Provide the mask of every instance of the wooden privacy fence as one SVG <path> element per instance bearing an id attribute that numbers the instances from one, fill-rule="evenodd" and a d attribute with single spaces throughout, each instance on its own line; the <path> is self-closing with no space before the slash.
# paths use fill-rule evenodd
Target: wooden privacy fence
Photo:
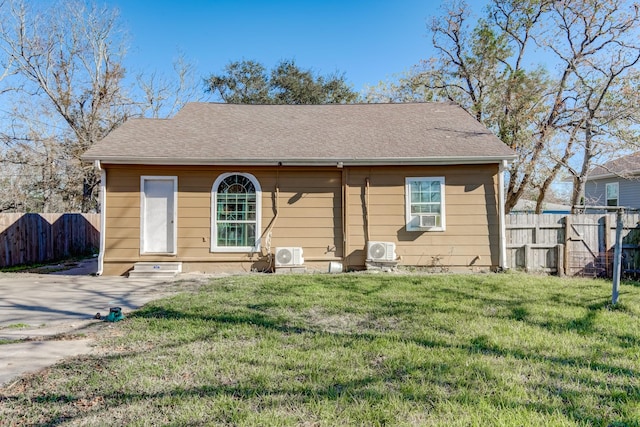
<path id="1" fill-rule="evenodd" d="M 616 227 L 616 213 L 607 214 L 578 214 L 574 215 L 552 214 L 527 214 L 507 215 L 506 220 L 507 261 L 510 268 L 570 275 L 611 277 Z M 640 272 L 640 214 L 623 214 L 623 222 L 622 269 L 624 274 L 637 276 Z"/>
<path id="2" fill-rule="evenodd" d="M 100 238 L 100 214 L 70 214 L 0 213 L 0 267 L 37 263 L 89 254 L 98 250 Z"/>

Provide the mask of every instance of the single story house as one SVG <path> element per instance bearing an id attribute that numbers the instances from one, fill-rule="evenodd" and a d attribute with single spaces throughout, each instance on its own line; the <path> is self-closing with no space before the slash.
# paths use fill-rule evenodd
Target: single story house
<path id="1" fill-rule="evenodd" d="M 310 271 L 327 271 L 333 264 L 345 270 L 363 269 L 372 264 L 461 269 L 497 269 L 505 266 L 504 185 L 503 170 L 515 154 L 487 129 L 455 103 L 315 105 L 240 105 L 209 103 L 189 103 L 171 119 L 131 119 L 88 150 L 83 160 L 94 162 L 101 171 L 102 226 L 99 274 L 126 275 L 137 263 L 148 262 L 161 269 L 165 262 L 178 263 L 182 271 L 217 272 L 263 271 L 299 265 Z"/>
<path id="2" fill-rule="evenodd" d="M 634 209 L 640 209 L 640 151 L 629 155 L 614 159 L 594 168 L 589 174 L 585 183 L 585 206 L 601 206 L 624 207 Z"/>

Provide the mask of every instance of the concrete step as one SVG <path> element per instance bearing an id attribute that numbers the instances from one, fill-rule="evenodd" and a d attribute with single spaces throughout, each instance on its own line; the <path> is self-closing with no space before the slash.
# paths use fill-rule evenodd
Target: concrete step
<path id="1" fill-rule="evenodd" d="M 148 277 L 162 278 L 173 277 L 182 272 L 182 262 L 138 262 L 134 264 L 134 269 L 129 272 L 129 277 L 133 277 L 137 278 Z"/>

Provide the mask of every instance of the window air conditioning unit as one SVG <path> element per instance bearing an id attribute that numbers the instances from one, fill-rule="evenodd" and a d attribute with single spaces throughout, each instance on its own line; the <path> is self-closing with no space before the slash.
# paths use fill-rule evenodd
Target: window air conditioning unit
<path id="1" fill-rule="evenodd" d="M 397 257 L 395 251 L 395 243 L 389 242 L 370 241 L 367 245 L 367 260 L 375 261 L 380 262 L 386 262 L 395 261 Z"/>
<path id="2" fill-rule="evenodd" d="M 275 249 L 275 267 L 288 267 L 301 265 L 304 263 L 303 252 L 302 247 L 280 247 Z"/>
<path id="3" fill-rule="evenodd" d="M 420 228 L 430 228 L 437 227 L 438 225 L 439 219 L 439 215 L 437 214 L 422 214 L 424 215 L 419 215 L 419 224 Z"/>

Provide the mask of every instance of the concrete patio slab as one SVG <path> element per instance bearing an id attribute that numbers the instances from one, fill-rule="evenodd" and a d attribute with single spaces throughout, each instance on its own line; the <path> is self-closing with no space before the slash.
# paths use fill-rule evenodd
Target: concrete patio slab
<path id="1" fill-rule="evenodd" d="M 0 341 L 17 341 L 0 345 L 0 386 L 25 373 L 37 370 L 57 362 L 66 357 L 92 352 L 92 339 L 82 337 L 82 329 L 101 321 L 94 318 L 97 313 L 107 316 L 111 307 L 120 307 L 125 315 L 151 301 L 177 292 L 176 281 L 186 279 L 180 276 L 172 279 L 156 279 L 94 276 L 97 265 L 94 259 L 79 263 L 73 269 L 43 274 L 17 273 L 0 273 Z M 82 339 L 71 339 L 57 340 L 56 335 L 78 334 Z M 206 276 L 190 277 L 185 280 L 197 281 L 206 280 Z"/>

